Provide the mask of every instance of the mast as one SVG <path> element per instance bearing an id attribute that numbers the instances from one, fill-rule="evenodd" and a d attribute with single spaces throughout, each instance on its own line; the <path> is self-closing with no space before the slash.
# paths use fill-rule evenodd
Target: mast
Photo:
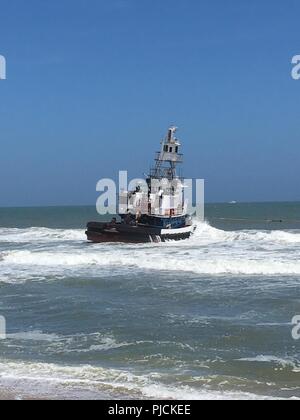
<path id="1" fill-rule="evenodd" d="M 186 208 L 184 196 L 184 190 L 183 179 L 177 175 L 177 165 L 183 163 L 183 155 L 179 153 L 181 144 L 175 135 L 177 127 L 170 127 L 165 138 L 161 141 L 161 150 L 156 153 L 155 164 L 146 180 L 148 188 L 147 191 L 137 189 L 131 192 L 127 192 L 120 196 L 120 201 L 122 198 L 122 209 L 126 208 L 125 212 L 130 212 L 133 214 L 140 214 L 158 217 L 185 217 Z"/>
<path id="2" fill-rule="evenodd" d="M 177 127 L 170 127 L 168 131 L 167 136 L 162 141 L 161 151 L 156 153 L 156 163 L 155 167 L 151 171 L 150 178 L 174 180 L 174 179 L 178 178 L 176 170 L 177 164 L 183 163 L 183 155 L 179 153 L 179 151 L 181 144 L 179 140 L 175 136 L 176 130 L 177 132 Z"/>

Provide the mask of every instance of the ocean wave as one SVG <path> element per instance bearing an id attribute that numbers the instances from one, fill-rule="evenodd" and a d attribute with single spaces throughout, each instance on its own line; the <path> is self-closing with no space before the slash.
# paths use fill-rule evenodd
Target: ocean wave
<path id="1" fill-rule="evenodd" d="M 261 363 L 272 364 L 279 367 L 280 368 L 285 369 L 289 369 L 296 373 L 300 373 L 300 367 L 299 362 L 293 359 L 289 358 L 282 358 L 270 355 L 257 355 L 259 356 L 238 359 L 238 361 L 242 362 L 257 363 Z"/>
<path id="2" fill-rule="evenodd" d="M 30 347 L 38 346 L 49 354 L 59 354 L 62 352 L 65 354 L 95 353 L 102 352 L 147 344 L 154 344 L 154 341 L 140 341 L 126 342 L 117 340 L 112 334 L 103 334 L 99 332 L 84 334 L 80 333 L 73 335 L 59 335 L 47 333 L 39 330 L 34 330 L 30 331 L 25 331 L 7 334 L 6 341 L 3 345 L 7 344 L 9 347 L 11 344 L 24 345 L 26 341 L 30 341 Z M 179 342 L 178 345 L 182 345 Z"/>
<path id="3" fill-rule="evenodd" d="M 232 231 L 225 231 L 212 227 L 208 222 L 198 222 L 196 231 L 191 240 L 181 241 L 180 243 L 186 245 L 199 242 L 201 244 L 210 244 L 218 242 L 243 242 L 264 243 L 262 242 L 277 244 L 300 244 L 300 231 L 260 231 L 254 230 Z M 32 227 L 27 229 L 7 228 L 0 228 L 0 243 L 32 243 L 37 242 L 42 243 L 56 241 L 66 241 L 77 242 L 86 240 L 85 229 L 53 229 L 42 227 Z"/>
<path id="4" fill-rule="evenodd" d="M 231 255 L 231 252 L 212 255 L 207 254 L 190 253 L 190 255 L 178 254 L 171 256 L 166 255 L 162 252 L 141 252 L 135 249 L 125 251 L 117 248 L 111 252 L 104 252 L 94 250 L 85 252 L 72 249 L 63 251 L 9 251 L 1 254 L 2 264 L 8 265 L 11 269 L 20 266 L 24 268 L 29 267 L 41 267 L 48 268 L 50 273 L 52 267 L 55 272 L 66 270 L 82 268 L 90 270 L 94 268 L 105 267 L 112 270 L 119 268 L 156 271 L 183 272 L 189 272 L 197 274 L 222 275 L 222 274 L 243 275 L 300 275 L 300 261 L 296 260 L 282 259 L 275 255 L 253 256 Z M 0 282 L 1 280 L 1 270 L 0 272 Z"/>
<path id="5" fill-rule="evenodd" d="M 43 363 L 15 362 L 5 360 L 0 363 L 0 383 L 5 386 L 13 382 L 18 388 L 18 392 L 22 389 L 27 392 L 29 383 L 31 390 L 37 389 L 38 395 L 37 396 L 46 394 L 51 396 L 51 391 L 56 396 L 61 392 L 72 394 L 72 387 L 74 387 L 74 398 L 76 395 L 76 387 L 80 386 L 81 392 L 85 389 L 87 398 L 90 391 L 97 391 L 101 396 L 101 390 L 110 391 L 112 399 L 121 396 L 129 398 L 152 398 L 182 400 L 194 400 L 211 399 L 216 400 L 237 399 L 268 399 L 269 397 L 262 396 L 240 391 L 220 391 L 208 389 L 204 387 L 197 389 L 191 386 L 181 384 L 175 385 L 171 383 L 166 384 L 157 379 L 162 378 L 163 374 L 154 373 L 146 375 L 138 375 L 132 372 L 114 369 L 106 369 L 99 367 L 93 367 L 89 365 L 77 366 L 67 366 Z M 68 385 L 68 389 L 63 386 Z M 59 390 L 59 386 L 64 387 Z"/>
<path id="6" fill-rule="evenodd" d="M 101 336 L 99 339 L 100 343 L 90 345 L 88 348 L 80 348 L 76 347 L 70 348 L 65 348 L 64 351 L 66 353 L 84 353 L 105 352 L 110 350 L 121 349 L 119 348 L 130 347 L 136 345 L 136 343 L 120 342 L 117 341 L 114 337 L 108 336 Z M 72 345 L 72 339 L 68 340 Z M 76 336 L 72 338 L 74 339 Z"/>
<path id="7" fill-rule="evenodd" d="M 196 233 L 190 240 L 157 244 L 130 245 L 126 244 L 88 244 L 84 242 L 86 246 L 82 246 L 84 232 L 80 230 L 66 230 L 39 228 L 23 229 L 0 229 L 0 242 L 7 240 L 11 244 L 0 252 L 0 282 L 21 282 L 29 280 L 34 280 L 46 275 L 62 276 L 75 273 L 80 271 L 91 274 L 96 270 L 100 276 L 104 271 L 111 274 L 118 270 L 122 272 L 136 270 L 179 272 L 188 272 L 202 275 L 261 275 L 265 276 L 288 275 L 300 275 L 299 247 L 300 241 L 300 235 L 298 231 L 293 232 L 277 231 L 251 231 L 227 232 L 212 227 L 206 223 L 199 223 Z M 29 247 L 19 249 L 15 246 L 11 246 L 12 241 L 23 243 L 31 243 Z"/>
<path id="8" fill-rule="evenodd" d="M 62 351 L 65 353 L 91 353 L 106 352 L 113 350 L 131 347 L 136 347 L 146 345 L 150 345 L 159 348 L 159 346 L 170 346 L 179 348 L 184 350 L 195 351 L 191 346 L 185 343 L 169 341 L 159 341 L 143 340 L 127 342 L 125 341 L 120 341 L 111 334 L 104 334 L 97 332 L 86 334 L 79 333 L 74 335 L 59 335 L 47 333 L 40 330 L 34 330 L 30 331 L 25 331 L 7 334 L 6 339 L 7 339 L 6 343 L 10 346 L 12 342 L 15 343 L 24 345 L 23 341 L 31 341 L 30 345 L 32 346 L 36 345 L 41 346 L 49 353 L 56 354 Z"/>
<path id="9" fill-rule="evenodd" d="M 28 331 L 15 333 L 7 334 L 7 340 L 15 340 L 22 341 L 26 340 L 42 342 L 44 341 L 48 342 L 52 342 L 59 339 L 59 336 L 58 336 L 54 334 L 46 334 L 39 330 L 35 330 L 31 331 Z"/>
<path id="10" fill-rule="evenodd" d="M 202 223 L 198 222 L 197 225 L 197 229 L 193 237 L 194 242 L 200 241 L 204 243 L 225 242 L 243 242 L 262 243 L 264 242 L 282 245 L 283 244 L 293 244 L 295 245 L 300 244 L 300 230 L 288 231 L 260 231 L 254 230 L 232 231 L 225 231 L 212 227 L 208 222 Z"/>
<path id="11" fill-rule="evenodd" d="M 43 243 L 62 241 L 82 241 L 86 239 L 84 229 L 71 229 L 67 230 L 61 229 L 52 229 L 40 227 L 32 227 L 27 229 L 7 228 L 0 228 L 0 243 L 35 243 L 33 242 Z"/>

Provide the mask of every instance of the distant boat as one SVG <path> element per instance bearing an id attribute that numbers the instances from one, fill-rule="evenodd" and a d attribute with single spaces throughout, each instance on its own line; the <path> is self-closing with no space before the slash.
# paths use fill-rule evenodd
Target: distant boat
<path id="1" fill-rule="evenodd" d="M 88 223 L 86 234 L 89 241 L 97 243 L 110 242 L 142 243 L 149 242 L 163 242 L 169 240 L 180 240 L 189 238 L 197 228 L 187 211 L 188 203 L 184 198 L 183 193 L 185 186 L 182 178 L 177 175 L 176 166 L 182 162 L 182 156 L 179 152 L 181 144 L 175 136 L 176 127 L 170 127 L 166 137 L 162 142 L 161 150 L 156 155 L 156 164 L 146 179 L 148 190 L 144 192 L 139 185 L 134 191 L 120 193 L 119 203 L 122 208 L 121 223 L 114 218 L 109 223 L 92 222 Z"/>
<path id="2" fill-rule="evenodd" d="M 237 201 L 232 201 L 230 202 L 228 203 L 230 204 L 237 204 Z"/>

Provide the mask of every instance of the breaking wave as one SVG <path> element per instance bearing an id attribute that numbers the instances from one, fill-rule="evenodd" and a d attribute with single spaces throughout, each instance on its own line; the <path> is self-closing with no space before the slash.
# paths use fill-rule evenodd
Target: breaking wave
<path id="1" fill-rule="evenodd" d="M 254 230 L 234 231 L 225 231 L 215 228 L 211 226 L 207 223 L 198 223 L 196 233 L 195 231 L 194 239 L 199 240 L 202 242 L 245 242 L 249 241 L 255 243 L 263 243 L 263 242 L 276 244 L 280 245 L 285 244 L 300 244 L 300 230 L 288 231 L 258 231 Z"/>
<path id="2" fill-rule="evenodd" d="M 208 275 L 300 275 L 300 261 L 298 257 L 300 246 L 300 231 L 241 231 L 227 232 L 212 227 L 206 223 L 199 223 L 196 233 L 190 240 L 160 244 L 131 245 L 113 244 L 91 244 L 83 243 L 85 233 L 81 230 L 66 230 L 41 228 L 19 229 L 0 229 L 0 244 L 6 241 L 10 243 L 9 247 L 0 253 L 0 281 L 9 281 L 11 271 L 22 271 L 21 277 L 28 278 L 28 272 L 45 274 L 53 273 L 63 275 L 65 271 L 84 270 L 90 272 L 100 267 L 106 270 L 151 270 L 185 272 Z M 14 246 L 14 243 L 29 243 L 26 249 Z"/>
<path id="3" fill-rule="evenodd" d="M 143 254 L 136 251 L 125 253 L 124 252 L 102 253 L 97 251 L 86 253 L 75 252 L 71 250 L 70 252 L 18 251 L 12 251 L 2 254 L 1 258 L 3 263 L 7 265 L 22 266 L 23 268 L 27 266 L 53 268 L 57 271 L 59 268 L 68 270 L 79 268 L 92 269 L 98 267 L 104 267 L 114 269 L 135 269 L 184 272 L 189 272 L 197 274 L 207 274 L 214 275 L 229 274 L 236 275 L 240 274 L 251 275 L 300 275 L 300 261 L 291 261 L 281 260 L 274 258 L 256 259 L 236 257 L 231 255 L 213 256 L 205 255 L 199 256 L 191 255 L 186 264 L 187 255 L 182 255 L 169 259 L 167 263 L 165 257 L 160 253 L 154 252 L 152 257 L 148 254 Z"/>
<path id="4" fill-rule="evenodd" d="M 53 229 L 45 228 L 34 227 L 25 229 L 9 228 L 0 228 L 0 243 L 32 243 L 37 242 L 41 243 L 43 242 L 47 243 L 55 241 L 81 241 L 85 240 L 85 235 L 83 229 L 71 229 L 67 230 L 61 229 Z"/>
<path id="5" fill-rule="evenodd" d="M 19 393 L 24 392 L 30 388 L 33 392 L 37 390 L 39 396 L 64 395 L 72 398 L 72 387 L 74 391 L 74 396 L 78 397 L 78 386 L 83 390 L 82 397 L 85 398 L 100 396 L 105 392 L 112 398 L 149 398 L 187 400 L 220 399 L 218 400 L 233 399 L 266 399 L 268 398 L 245 392 L 232 391 L 218 391 L 207 389 L 201 386 L 200 390 L 187 385 L 164 384 L 163 374 L 155 373 L 147 375 L 138 375 L 127 371 L 115 369 L 107 369 L 99 367 L 93 367 L 89 365 L 77 366 L 66 366 L 53 364 L 22 362 L 2 361 L 0 364 L 0 383 L 5 386 L 9 386 L 14 385 L 14 391 Z"/>
<path id="6" fill-rule="evenodd" d="M 249 241 L 258 243 L 263 242 L 278 244 L 300 244 L 300 230 L 288 231 L 257 231 L 253 230 L 235 231 L 224 231 L 213 227 L 206 223 L 197 223 L 197 229 L 192 240 L 180 242 L 186 244 L 191 241 L 206 244 L 217 242 L 239 242 Z M 7 228 L 0 228 L 0 243 L 23 243 L 44 242 L 48 243 L 54 241 L 83 241 L 86 239 L 84 229 L 54 229 L 35 227 L 25 229 Z"/>
<path id="7" fill-rule="evenodd" d="M 16 319 L 16 325 L 22 320 L 20 330 L 10 330 L 1 345 L 3 357 L 0 361 L 0 385 L 3 391 L 13 389 L 15 394 L 26 397 L 28 388 L 34 397 L 115 398 L 212 399 L 258 399 L 260 394 L 287 396 L 299 395 L 296 378 L 300 370 L 297 353 L 293 359 L 294 350 L 287 355 L 282 349 L 281 324 L 287 327 L 289 341 L 284 342 L 285 349 L 290 343 L 291 316 L 287 302 L 295 302 L 299 285 L 300 265 L 300 230 L 272 231 L 245 230 L 241 231 L 225 231 L 211 227 L 208 223 L 198 223 L 198 228 L 191 240 L 154 244 L 88 244 L 83 230 L 38 228 L 20 229 L 0 228 L 0 284 L 3 295 L 3 310 Z M 139 326 L 121 335 L 119 331 L 128 318 L 128 326 L 145 307 L 152 308 L 159 321 L 153 324 L 151 315 L 141 317 L 142 334 Z M 94 316 L 101 327 L 97 332 L 90 332 L 90 316 Z M 261 355 L 260 340 L 264 327 L 266 336 L 265 355 Z M 23 305 L 26 300 L 27 319 L 15 309 Z M 240 324 L 245 328 L 242 349 L 240 345 Z M 220 329 L 219 344 L 215 344 L 215 325 Z M 95 298 L 95 305 L 85 310 L 91 296 Z M 47 333 L 42 331 L 46 318 L 48 323 Z M 233 326 L 231 338 L 227 335 L 230 324 Z M 268 383 L 261 379 L 261 372 L 265 372 Z M 211 354 L 218 355 L 210 364 Z M 186 340 L 189 331 L 193 341 Z M 266 301 L 271 303 L 266 313 Z M 280 347 L 274 347 L 277 337 Z M 251 306 L 244 306 L 245 298 Z M 59 322 L 53 331 L 56 318 Z M 199 328 L 206 328 L 204 335 Z"/>
<path id="8" fill-rule="evenodd" d="M 289 358 L 285 358 L 285 359 L 270 355 L 261 355 L 251 358 L 244 358 L 238 359 L 238 361 L 243 362 L 253 363 L 257 363 L 274 364 L 272 365 L 278 366 L 283 369 L 289 369 L 293 371 L 295 373 L 299 373 L 300 371 L 299 362 L 294 360 L 294 359 Z"/>

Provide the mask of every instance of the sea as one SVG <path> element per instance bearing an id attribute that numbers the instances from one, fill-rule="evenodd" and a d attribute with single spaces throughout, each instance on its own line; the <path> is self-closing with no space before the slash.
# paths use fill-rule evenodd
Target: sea
<path id="1" fill-rule="evenodd" d="M 300 312 L 300 203 L 207 204 L 205 222 L 197 221 L 197 230 L 192 238 L 184 241 L 151 244 L 91 244 L 86 241 L 85 226 L 87 221 L 102 219 L 92 207 L 0 208 L 0 312 L 2 327 L 6 320 L 6 334 L 0 341 L 0 395 L 7 394 L 14 398 L 99 399 L 300 399 L 300 339 L 293 321 Z"/>

